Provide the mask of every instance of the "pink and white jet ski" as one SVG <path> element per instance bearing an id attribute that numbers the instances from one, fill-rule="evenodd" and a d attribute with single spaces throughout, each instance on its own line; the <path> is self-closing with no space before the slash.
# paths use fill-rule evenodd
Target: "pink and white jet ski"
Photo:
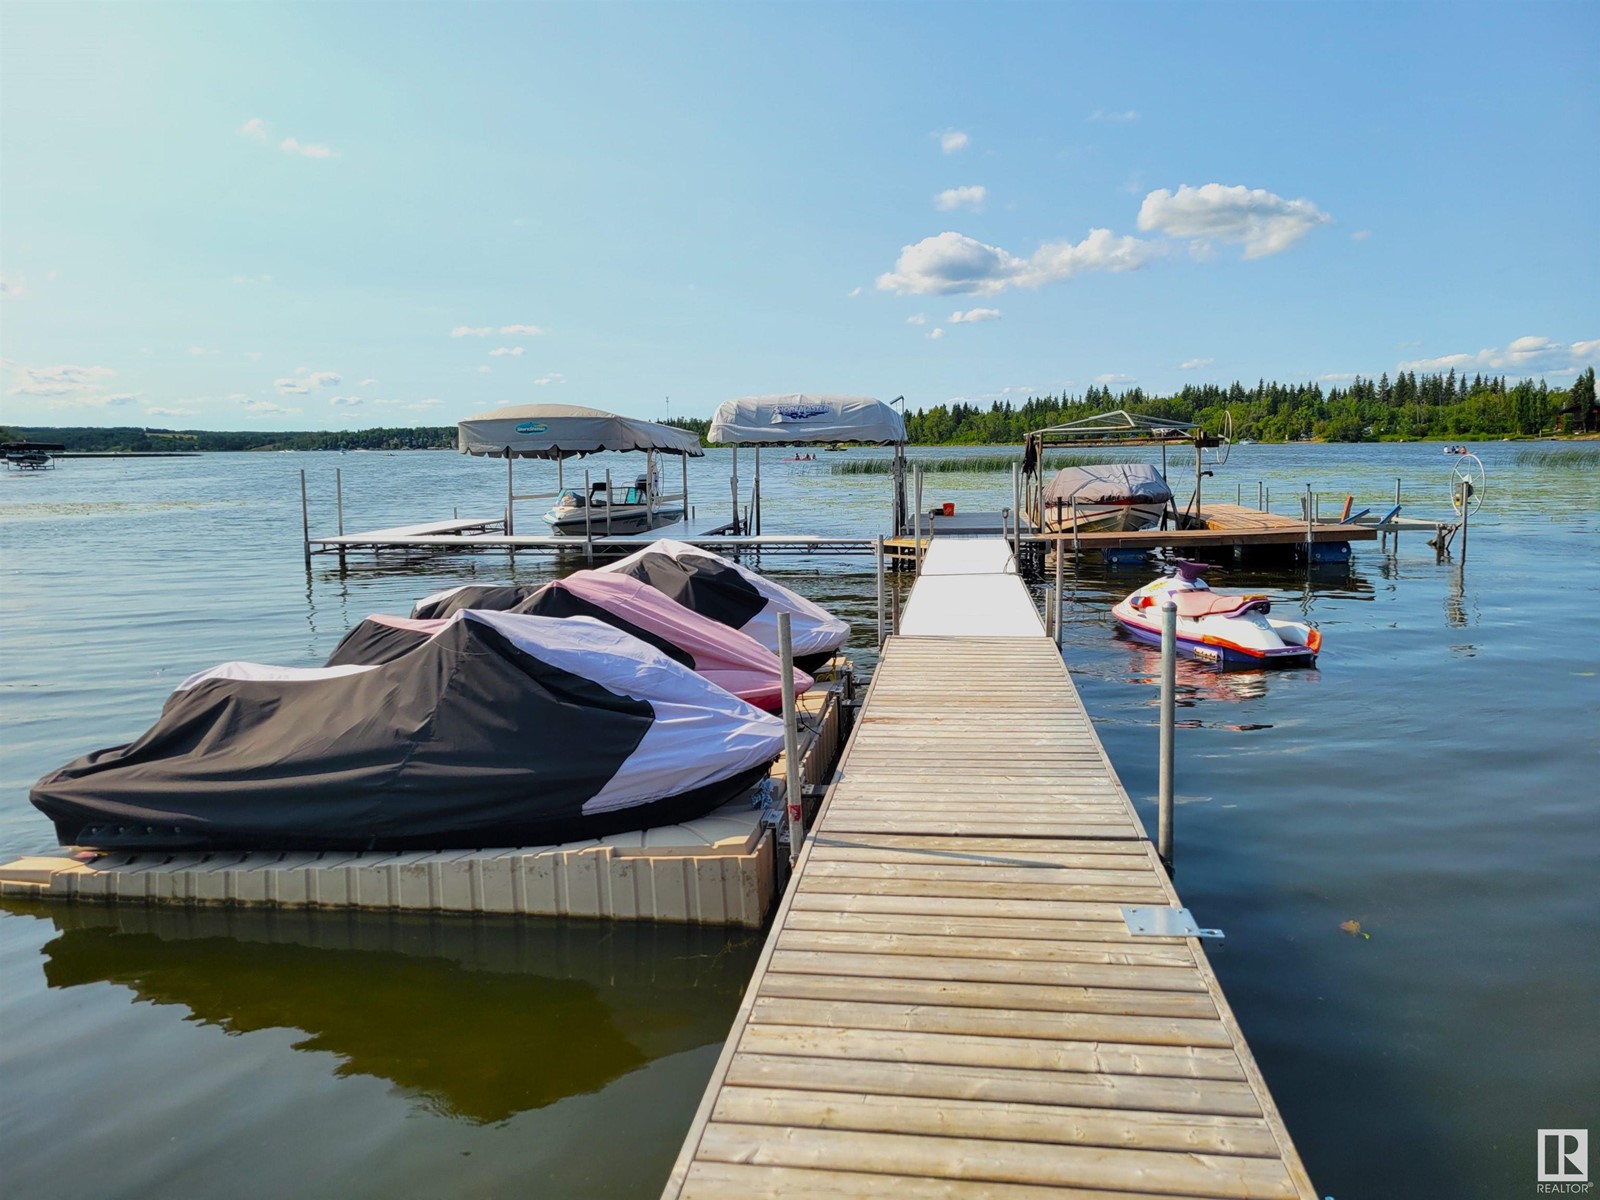
<path id="1" fill-rule="evenodd" d="M 1322 642 L 1320 631 L 1304 623 L 1270 618 L 1270 598 L 1260 594 L 1244 595 L 1212 592 L 1202 576 L 1208 564 L 1179 561 L 1173 575 L 1160 578 L 1138 589 L 1113 607 L 1113 615 L 1124 629 L 1140 640 L 1157 645 L 1161 644 L 1161 603 L 1169 596 L 1177 606 L 1177 652 L 1199 660 L 1229 667 L 1308 666 L 1314 664 Z"/>

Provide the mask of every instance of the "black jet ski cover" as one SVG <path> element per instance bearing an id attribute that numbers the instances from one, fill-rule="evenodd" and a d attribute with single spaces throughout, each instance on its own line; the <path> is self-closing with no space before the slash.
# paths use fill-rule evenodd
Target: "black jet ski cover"
<path id="1" fill-rule="evenodd" d="M 789 612 L 796 665 L 809 672 L 827 662 L 849 637 L 849 625 L 799 594 L 710 551 L 671 539 L 661 539 L 648 547 L 598 570 L 626 574 L 659 590 L 688 609 L 742 631 L 776 653 L 778 649 L 777 615 Z"/>
<path id="2" fill-rule="evenodd" d="M 158 722 L 136 742 L 86 755 L 38 781 L 30 798 L 55 824 L 62 843 L 110 848 L 349 849 L 433 849 L 547 845 L 694 819 L 756 785 L 783 747 L 783 725 L 641 642 L 590 618 L 557 619 L 467 611 L 423 645 L 385 665 L 295 669 L 231 662 L 189 678 L 169 699 Z"/>
<path id="3" fill-rule="evenodd" d="M 447 618 L 459 611 L 467 610 L 510 611 L 536 593 L 540 588 L 532 586 L 502 585 L 462 585 L 432 594 L 416 602 L 410 615 L 413 619 L 426 620 Z"/>

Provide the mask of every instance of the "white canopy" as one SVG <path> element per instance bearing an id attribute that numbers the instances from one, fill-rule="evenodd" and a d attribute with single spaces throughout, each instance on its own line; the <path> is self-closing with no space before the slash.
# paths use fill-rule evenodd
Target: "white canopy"
<path id="1" fill-rule="evenodd" d="M 782 445 L 845 442 L 876 444 L 903 444 L 907 439 L 903 417 L 887 404 L 869 397 L 794 394 L 743 398 L 726 401 L 715 411 L 706 440 L 713 443 L 739 445 Z"/>
<path id="2" fill-rule="evenodd" d="M 582 406 L 546 404 L 502 408 L 470 417 L 458 423 L 458 447 L 462 454 L 562 459 L 604 451 L 647 451 L 699 457 L 704 453 L 696 433 Z"/>

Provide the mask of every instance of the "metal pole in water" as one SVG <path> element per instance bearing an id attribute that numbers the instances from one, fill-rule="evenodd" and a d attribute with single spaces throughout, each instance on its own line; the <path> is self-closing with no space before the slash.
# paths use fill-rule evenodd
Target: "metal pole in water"
<path id="1" fill-rule="evenodd" d="M 1313 516 L 1313 502 L 1311 485 L 1307 484 L 1304 499 L 1304 506 L 1306 526 L 1305 556 L 1307 565 L 1311 565 L 1313 554 L 1314 529 Z"/>
<path id="2" fill-rule="evenodd" d="M 1160 670 L 1160 690 L 1158 802 L 1158 854 L 1170 872 L 1173 861 L 1173 829 L 1174 779 L 1176 622 L 1177 616 L 1175 602 L 1169 597 L 1162 601 L 1162 632 Z"/>
<path id="3" fill-rule="evenodd" d="M 1461 519 L 1460 523 L 1461 545 L 1461 561 L 1464 565 L 1466 556 L 1470 497 L 1470 485 L 1468 481 L 1462 479 L 1459 488 Z"/>
<path id="4" fill-rule="evenodd" d="M 881 534 L 875 537 L 876 585 L 877 645 L 881 650 L 885 640 L 885 571 L 884 540 Z"/>
<path id="5" fill-rule="evenodd" d="M 1396 481 L 1394 502 L 1396 510 L 1395 520 L 1398 520 L 1401 498 L 1401 479 L 1397 476 Z M 1391 536 L 1390 547 L 1392 553 L 1398 554 L 1398 527 L 1396 527 Z"/>
<path id="6" fill-rule="evenodd" d="M 1055 544 L 1055 561 L 1053 611 L 1053 625 L 1056 644 L 1060 646 L 1062 642 L 1061 630 L 1064 564 L 1063 547 L 1058 535 Z M 1075 573 L 1077 564 L 1075 560 Z"/>
<path id="7" fill-rule="evenodd" d="M 915 574 L 919 576 L 923 557 L 922 548 L 924 514 L 923 507 L 923 470 L 920 464 L 914 466 L 914 492 L 916 509 L 914 520 L 914 554 Z"/>
<path id="8" fill-rule="evenodd" d="M 782 711 L 784 724 L 786 772 L 786 803 L 790 844 L 790 865 L 793 866 L 800 852 L 804 837 L 803 799 L 800 781 L 799 745 L 794 684 L 794 666 L 790 614 L 782 611 L 778 616 L 778 625 L 782 678 Z"/>
<path id="9" fill-rule="evenodd" d="M 342 469 L 336 468 L 336 490 L 337 524 L 338 533 L 342 537 L 344 533 L 342 506 Z M 346 567 L 346 550 L 342 542 L 338 550 L 341 571 Z"/>
<path id="10" fill-rule="evenodd" d="M 507 465 L 507 487 L 505 511 L 505 515 L 503 523 L 505 533 L 508 537 L 514 534 L 514 488 L 513 483 L 514 457 L 509 447 L 506 447 L 505 454 Z"/>
<path id="11" fill-rule="evenodd" d="M 1073 549 L 1075 557 L 1075 572 L 1077 564 L 1076 559 L 1080 553 L 1080 538 L 1078 502 L 1075 496 L 1072 502 L 1073 538 Z"/>
<path id="12" fill-rule="evenodd" d="M 311 554 L 309 540 L 309 524 L 307 490 L 305 469 L 300 469 L 300 485 L 302 504 L 304 561 L 308 574 L 311 568 Z"/>
<path id="13" fill-rule="evenodd" d="M 1236 506 L 1242 506 L 1242 483 L 1236 483 Z"/>
<path id="14" fill-rule="evenodd" d="M 590 471 L 585 469 L 584 478 L 584 520 L 585 554 L 586 562 L 592 563 L 593 559 L 592 544 L 592 511 L 590 503 L 591 491 Z"/>
<path id="15" fill-rule="evenodd" d="M 1261 479 L 1256 480 L 1256 509 L 1259 511 L 1267 506 L 1261 501 Z"/>
<path id="16" fill-rule="evenodd" d="M 1013 494 L 1013 517 L 1014 541 L 1013 548 L 1014 560 L 1020 572 L 1021 566 L 1021 499 L 1020 464 L 1012 463 Z"/>
<path id="17" fill-rule="evenodd" d="M 609 538 L 612 534 L 612 515 L 613 499 L 611 471 L 608 467 L 605 474 L 606 496 L 607 502 L 605 520 L 605 535 Z"/>

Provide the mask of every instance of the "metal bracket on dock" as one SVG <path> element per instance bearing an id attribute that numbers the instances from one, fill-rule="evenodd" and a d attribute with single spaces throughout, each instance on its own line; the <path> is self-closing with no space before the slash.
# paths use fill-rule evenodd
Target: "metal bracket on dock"
<path id="1" fill-rule="evenodd" d="M 1224 939 L 1225 933 L 1219 929 L 1198 927 L 1189 910 L 1183 907 L 1151 906 L 1120 906 L 1128 932 L 1133 936 L 1175 936 Z"/>

